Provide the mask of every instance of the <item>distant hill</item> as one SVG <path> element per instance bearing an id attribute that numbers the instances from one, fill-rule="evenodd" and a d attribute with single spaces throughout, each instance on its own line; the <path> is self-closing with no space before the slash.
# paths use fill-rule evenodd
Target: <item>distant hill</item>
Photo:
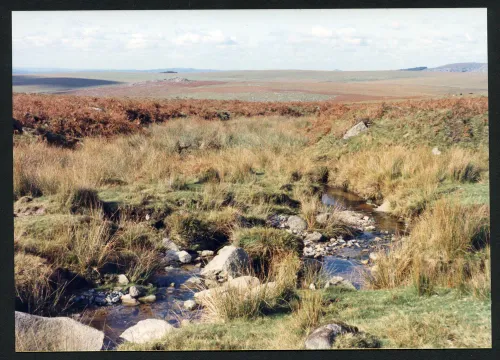
<path id="1" fill-rule="evenodd" d="M 402 69 L 399 70 L 401 71 L 422 71 L 428 68 L 424 66 L 420 66 L 422 67 L 417 67 Z"/>
<path id="2" fill-rule="evenodd" d="M 488 63 L 477 63 L 471 62 L 469 63 L 457 63 L 449 64 L 433 68 L 426 69 L 425 71 L 442 72 L 488 72 Z"/>
<path id="3" fill-rule="evenodd" d="M 126 69 L 122 70 L 110 69 L 79 69 L 57 68 L 23 68 L 13 67 L 12 74 L 27 74 L 60 73 L 83 72 L 136 72 L 159 73 L 187 73 L 210 72 L 215 72 L 221 70 L 207 69 L 185 68 L 174 68 L 154 69 L 148 70 Z"/>
<path id="4" fill-rule="evenodd" d="M 152 72 L 165 73 L 169 72 L 180 73 L 188 73 L 209 72 L 217 72 L 222 70 L 209 69 L 205 69 L 187 68 L 163 68 L 165 69 L 161 69 L 141 70 L 138 71 L 142 72 Z"/>

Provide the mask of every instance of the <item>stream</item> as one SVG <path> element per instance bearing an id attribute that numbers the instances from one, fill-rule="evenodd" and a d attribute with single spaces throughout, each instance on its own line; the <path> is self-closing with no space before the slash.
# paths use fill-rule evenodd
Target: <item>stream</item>
<path id="1" fill-rule="evenodd" d="M 151 304 L 141 304 L 137 306 L 127 306 L 120 304 L 105 306 L 89 306 L 85 309 L 71 315 L 74 319 L 103 331 L 105 336 L 103 349 L 114 349 L 120 342 L 120 334 L 128 328 L 143 320 L 153 318 L 163 319 L 175 326 L 179 326 L 182 320 L 200 321 L 200 311 L 188 311 L 183 308 L 183 302 L 189 299 L 193 299 L 194 290 L 184 285 L 187 279 L 198 274 L 200 269 L 191 265 L 185 265 L 180 268 L 173 268 L 156 274 L 151 283 L 157 287 L 156 295 L 158 300 Z M 376 237 L 390 238 L 392 234 L 405 233 L 405 225 L 395 217 L 387 214 L 375 211 L 375 207 L 366 203 L 363 199 L 352 193 L 332 188 L 323 194 L 322 199 L 323 204 L 330 206 L 340 206 L 345 209 L 363 213 L 375 220 L 375 230 L 363 232 L 355 236 L 355 240 L 362 245 L 358 247 L 344 247 L 338 250 L 335 255 L 323 257 L 323 269 L 330 275 L 341 276 L 349 281 L 358 289 L 363 286 L 363 278 L 362 273 L 368 268 L 360 261 L 368 259 L 369 253 L 367 249 L 374 247 L 373 242 Z M 387 245 L 390 241 L 378 241 L 377 246 Z M 174 283 L 174 288 L 170 285 Z"/>

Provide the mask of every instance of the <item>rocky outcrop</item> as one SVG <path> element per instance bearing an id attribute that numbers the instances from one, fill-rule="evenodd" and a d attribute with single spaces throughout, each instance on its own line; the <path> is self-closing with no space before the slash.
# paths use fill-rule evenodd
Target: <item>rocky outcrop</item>
<path id="1" fill-rule="evenodd" d="M 167 322 L 163 320 L 157 319 L 148 319 L 137 322 L 137 324 L 129 328 L 122 333 L 120 337 L 127 341 L 140 344 L 147 343 L 147 342 L 160 339 L 167 334 L 175 329 L 174 327 Z"/>
<path id="2" fill-rule="evenodd" d="M 314 330 L 307 338 L 305 342 L 305 348 L 313 350 L 324 349 L 331 349 L 336 337 L 341 334 L 348 333 L 357 333 L 358 329 L 354 327 L 344 324 L 336 323 L 332 323 L 320 327 Z"/>
<path id="3" fill-rule="evenodd" d="M 60 317 L 48 318 L 15 311 L 15 318 L 16 346 L 16 351 L 100 351 L 103 345 L 104 333 L 70 318 Z"/>
<path id="4" fill-rule="evenodd" d="M 201 271 L 201 275 L 209 279 L 224 281 L 231 277 L 235 278 L 247 274 L 250 267 L 249 256 L 242 248 L 233 246 L 224 246 L 218 253 Z"/>
<path id="5" fill-rule="evenodd" d="M 359 135 L 359 134 L 368 130 L 368 128 L 363 121 L 362 121 L 358 123 L 346 132 L 346 133 L 343 137 L 344 141 L 346 139 L 352 138 L 351 137 Z"/>

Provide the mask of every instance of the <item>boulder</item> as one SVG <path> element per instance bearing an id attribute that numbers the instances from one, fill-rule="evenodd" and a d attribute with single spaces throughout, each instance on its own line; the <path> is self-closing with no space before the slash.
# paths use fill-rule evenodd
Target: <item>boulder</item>
<path id="1" fill-rule="evenodd" d="M 194 293 L 194 297 L 195 301 L 199 304 L 204 304 L 202 303 L 208 300 L 208 299 L 214 295 L 225 294 L 227 294 L 227 288 L 225 287 L 217 287 L 213 288 L 204 290 Z"/>
<path id="2" fill-rule="evenodd" d="M 103 345 L 104 333 L 70 318 L 60 317 L 48 318 L 15 311 L 15 318 L 16 346 L 16 351 L 100 351 Z"/>
<path id="3" fill-rule="evenodd" d="M 432 154 L 435 155 L 440 155 L 441 153 L 441 151 L 436 147 L 435 146 L 432 150 Z"/>
<path id="4" fill-rule="evenodd" d="M 317 242 L 318 242 L 324 239 L 323 235 L 320 233 L 316 231 L 315 232 L 307 234 L 304 240 L 306 241 Z"/>
<path id="5" fill-rule="evenodd" d="M 179 258 L 177 254 L 177 251 L 173 250 L 167 250 L 163 259 L 163 263 L 168 267 L 169 266 L 177 265 L 179 261 Z"/>
<path id="6" fill-rule="evenodd" d="M 226 286 L 229 287 L 237 288 L 242 289 L 246 289 L 253 288 L 260 285 L 260 281 L 257 277 L 247 276 L 242 276 L 237 278 L 233 278 L 228 281 Z"/>
<path id="7" fill-rule="evenodd" d="M 162 239 L 162 244 L 167 250 L 180 251 L 180 249 L 172 240 L 167 237 L 167 238 Z"/>
<path id="8" fill-rule="evenodd" d="M 185 306 L 183 307 L 189 311 L 192 311 L 196 309 L 198 306 L 198 304 L 193 300 L 186 300 L 183 305 Z"/>
<path id="9" fill-rule="evenodd" d="M 136 298 L 144 294 L 144 290 L 142 287 L 138 286 L 131 286 L 129 289 L 129 294 L 132 298 Z"/>
<path id="10" fill-rule="evenodd" d="M 375 207 L 375 211 L 384 212 L 389 212 L 391 210 L 391 206 L 389 201 L 385 200 L 381 205 L 376 208 Z"/>
<path id="11" fill-rule="evenodd" d="M 190 263 L 192 259 L 191 255 L 188 252 L 184 251 L 180 251 L 176 253 L 178 254 L 177 255 L 178 259 L 181 263 L 187 264 L 185 263 Z"/>
<path id="12" fill-rule="evenodd" d="M 371 254 L 370 252 L 369 259 L 374 262 L 378 260 L 379 256 L 377 253 L 373 252 Z"/>
<path id="13" fill-rule="evenodd" d="M 153 294 L 145 296 L 138 298 L 138 299 L 140 303 L 154 303 L 156 300 L 156 296 Z"/>
<path id="14" fill-rule="evenodd" d="M 348 139 L 354 136 L 356 136 L 363 132 L 367 131 L 369 129 L 368 128 L 363 121 L 362 123 L 362 121 L 358 123 L 346 132 L 346 133 L 343 137 L 343 139 Z"/>
<path id="15" fill-rule="evenodd" d="M 305 348 L 313 350 L 324 349 L 331 349 L 336 337 L 341 334 L 348 333 L 358 333 L 358 328 L 343 324 L 332 323 L 320 327 L 314 330 L 307 338 L 305 342 Z"/>
<path id="16" fill-rule="evenodd" d="M 147 319 L 138 322 L 137 324 L 125 330 L 120 336 L 120 337 L 129 342 L 138 343 L 138 344 L 147 343 L 147 342 L 160 339 L 168 333 L 174 330 L 174 327 L 167 322 L 163 320 L 157 319 Z"/>
<path id="17" fill-rule="evenodd" d="M 201 270 L 200 274 L 209 279 L 226 279 L 229 277 L 236 277 L 241 276 L 248 272 L 250 266 L 249 255 L 241 248 L 230 245 L 223 247 L 213 259 Z"/>
<path id="18" fill-rule="evenodd" d="M 287 222 L 287 226 L 293 231 L 303 231 L 307 229 L 307 225 L 306 221 L 301 218 L 301 217 L 293 215 L 288 218 Z"/>
<path id="19" fill-rule="evenodd" d="M 200 251 L 199 253 L 202 258 L 214 256 L 214 251 L 210 250 L 202 250 L 204 251 Z"/>
<path id="20" fill-rule="evenodd" d="M 135 299 L 129 294 L 128 294 L 121 296 L 121 300 L 123 305 L 128 306 L 134 306 L 139 305 L 139 302 Z"/>
<path id="21" fill-rule="evenodd" d="M 22 123 L 18 120 L 13 118 L 13 129 L 15 133 L 23 134 L 23 128 Z"/>
<path id="22" fill-rule="evenodd" d="M 196 276 L 191 276 L 193 277 L 188 278 L 182 285 L 186 287 L 192 287 L 201 286 L 203 283 L 202 279 Z"/>
<path id="23" fill-rule="evenodd" d="M 128 285 L 129 283 L 129 281 L 126 275 L 122 274 L 120 274 L 119 276 L 118 274 L 117 280 L 118 284 L 123 285 Z"/>

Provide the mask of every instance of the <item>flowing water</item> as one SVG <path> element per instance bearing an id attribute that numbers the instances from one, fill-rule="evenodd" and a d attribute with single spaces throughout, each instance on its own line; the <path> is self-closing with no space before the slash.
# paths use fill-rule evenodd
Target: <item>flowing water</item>
<path id="1" fill-rule="evenodd" d="M 157 274 L 152 282 L 157 288 L 157 301 L 151 304 L 142 304 L 138 306 L 111 305 L 100 307 L 90 307 L 74 315 L 81 322 L 103 331 L 105 335 L 104 349 L 114 349 L 120 342 L 120 334 L 128 328 L 136 324 L 141 320 L 153 318 L 163 319 L 177 327 L 183 319 L 194 320 L 199 320 L 201 314 L 197 311 L 190 311 L 183 310 L 183 302 L 194 297 L 194 291 L 182 285 L 187 279 L 199 273 L 199 268 L 191 266 L 185 266 L 178 269 L 172 269 L 167 272 Z M 363 233 L 355 237 L 359 242 L 368 242 L 378 235 L 400 233 L 405 231 L 405 225 L 394 217 L 374 210 L 374 206 L 367 204 L 363 199 L 352 193 L 347 192 L 340 189 L 332 188 L 322 195 L 322 201 L 325 205 L 334 206 L 340 206 L 346 209 L 363 213 L 375 219 L 376 231 Z M 359 262 L 369 256 L 359 248 L 346 248 L 340 249 L 336 256 L 324 256 L 322 265 L 328 274 L 342 277 L 352 282 L 357 289 L 363 286 L 362 273 L 367 268 Z M 175 287 L 170 287 L 171 283 L 175 283 Z"/>
<path id="2" fill-rule="evenodd" d="M 354 238 L 363 244 L 369 243 L 379 236 L 397 234 L 407 234 L 406 224 L 396 217 L 386 213 L 375 210 L 375 206 L 367 203 L 364 199 L 353 193 L 345 191 L 339 188 L 329 188 L 322 196 L 322 203 L 329 206 L 337 206 L 346 210 L 350 210 L 362 213 L 374 219 L 376 231 L 364 231 Z M 351 247 L 346 247 L 337 252 L 336 256 L 325 256 L 323 259 L 324 270 L 330 275 L 341 276 L 351 282 L 358 289 L 363 286 L 363 273 L 368 269 L 360 262 L 369 258 L 369 252 L 363 252 L 362 248 Z M 387 243 L 380 243 L 380 245 L 386 245 Z"/>

